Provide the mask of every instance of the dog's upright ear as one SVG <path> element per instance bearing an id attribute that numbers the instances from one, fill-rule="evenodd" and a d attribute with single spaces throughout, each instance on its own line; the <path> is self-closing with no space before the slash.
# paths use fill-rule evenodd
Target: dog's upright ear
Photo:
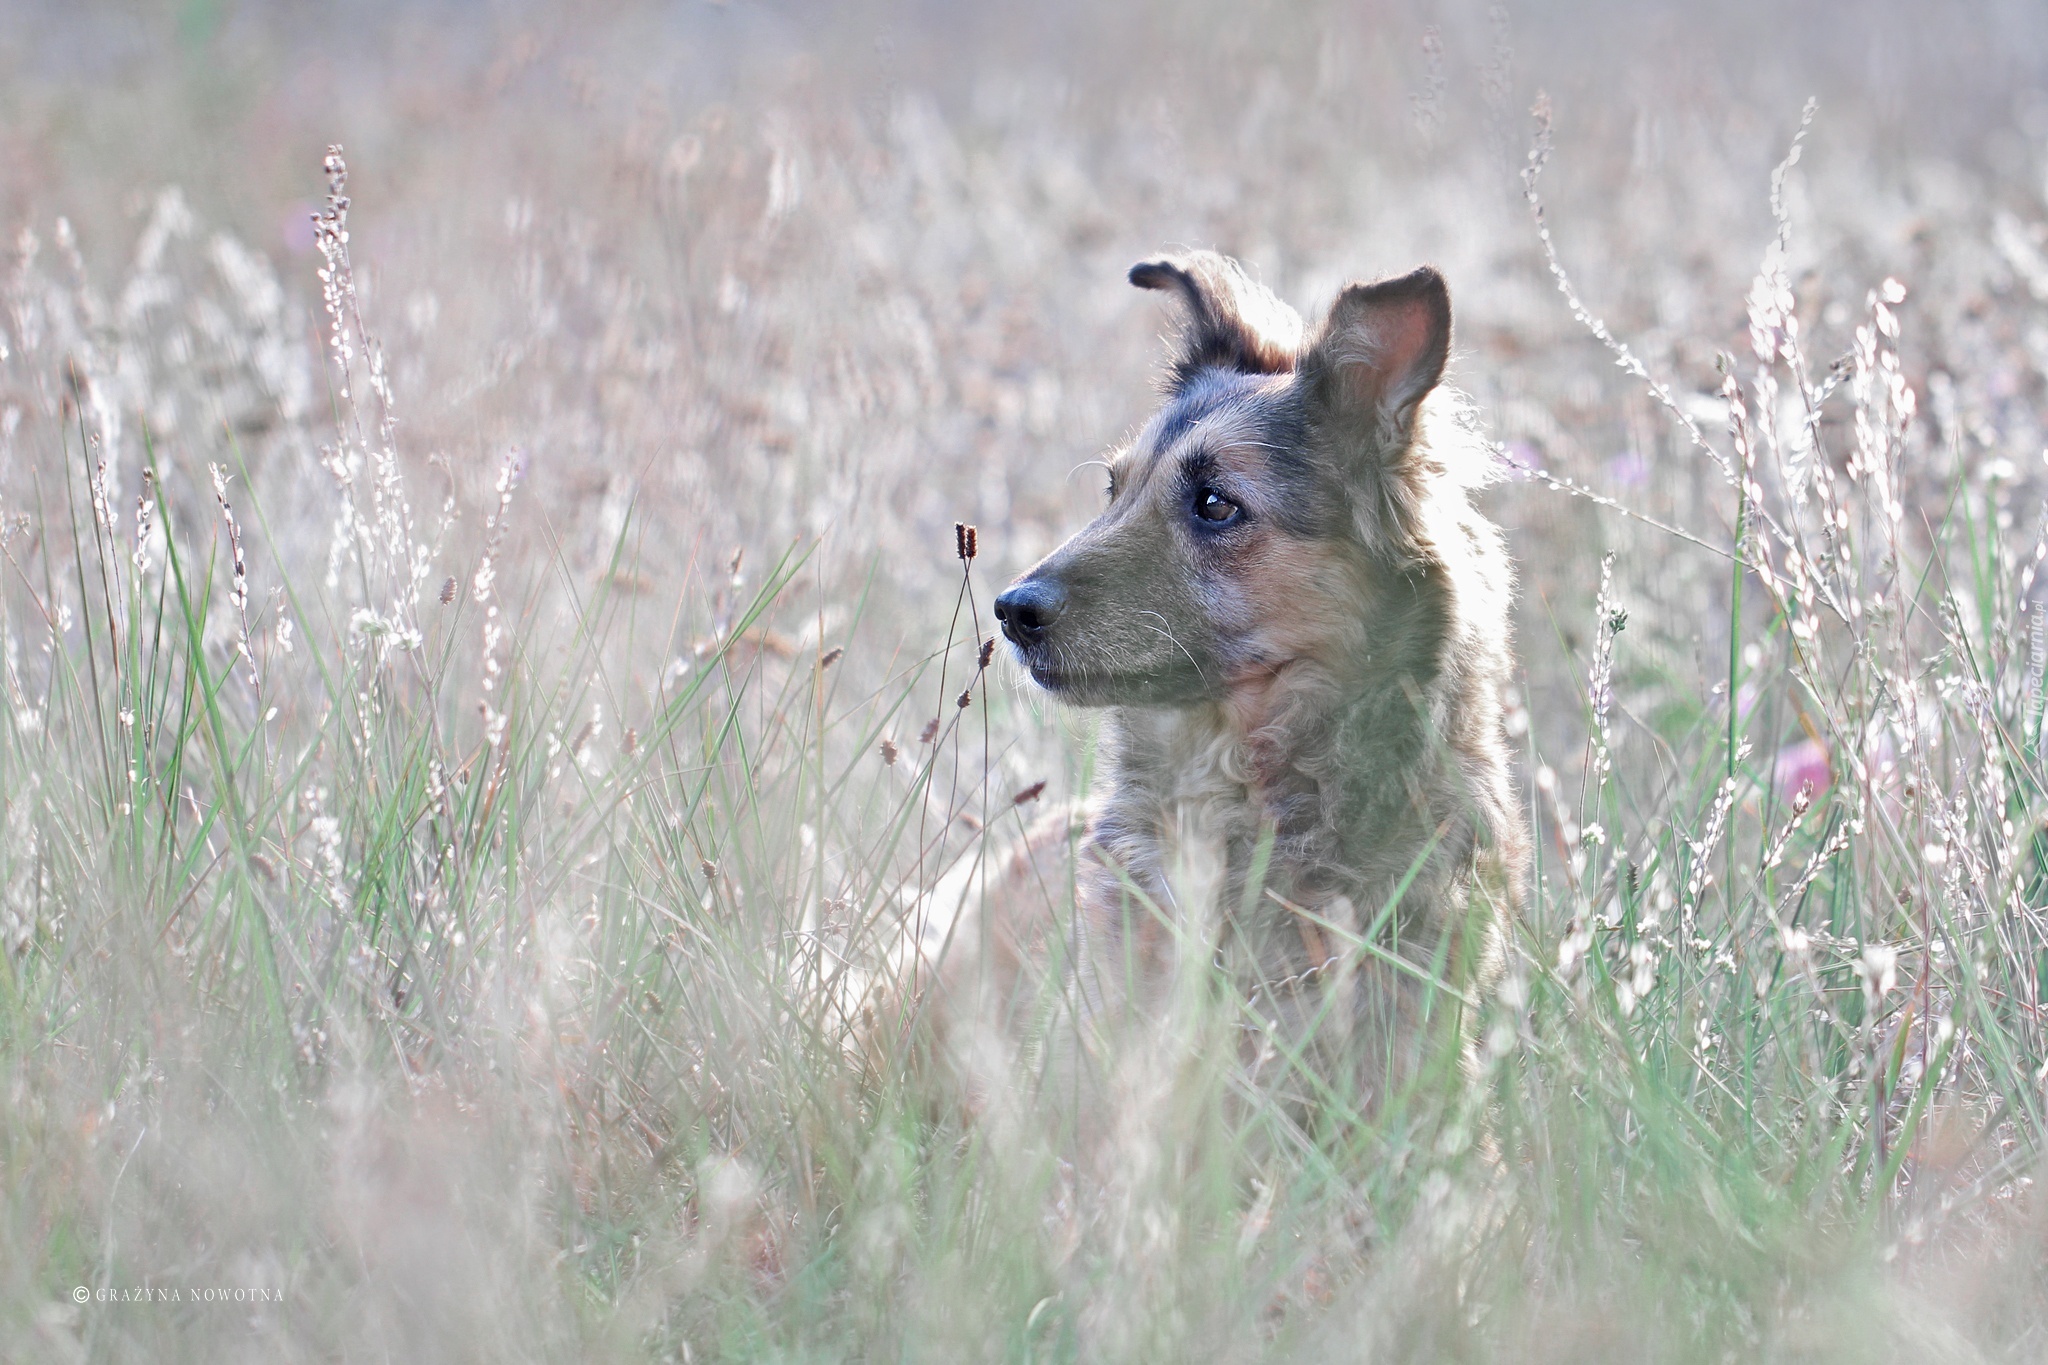
<path id="1" fill-rule="evenodd" d="M 1140 262 L 1132 267 L 1127 278 L 1136 287 L 1172 292 L 1179 296 L 1187 313 L 1169 383 L 1170 391 L 1181 392 L 1203 368 L 1222 368 L 1245 373 L 1282 374 L 1295 369 L 1303 334 L 1303 321 L 1294 310 L 1245 274 L 1235 261 L 1211 251 L 1198 251 Z"/>
<path id="2" fill-rule="evenodd" d="M 1451 308 L 1446 284 L 1438 271 L 1426 266 L 1398 278 L 1347 286 L 1332 306 L 1322 331 L 1301 359 L 1300 372 L 1311 414 L 1318 424 L 1349 445 L 1368 441 L 1379 456 L 1398 458 L 1410 442 L 1417 406 L 1440 382 L 1448 357 L 1451 333 Z"/>

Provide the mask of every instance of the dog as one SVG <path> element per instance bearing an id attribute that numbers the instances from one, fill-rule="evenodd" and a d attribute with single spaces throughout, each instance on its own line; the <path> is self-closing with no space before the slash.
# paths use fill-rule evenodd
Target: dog
<path id="1" fill-rule="evenodd" d="M 912 934 L 917 980 L 969 1068 L 994 1085 L 1003 1056 L 967 1057 L 1016 1035 L 1020 999 L 1054 1000 L 1088 1034 L 1112 1019 L 1156 1015 L 1178 964 L 1229 971 L 1263 1046 L 1248 1055 L 1302 1057 L 1366 1107 L 1418 1074 L 1433 1037 L 1470 1051 L 1471 1004 L 1493 970 L 1520 897 L 1527 838 L 1513 791 L 1501 696 L 1511 676 L 1511 569 L 1500 532 L 1471 503 L 1495 466 L 1463 400 L 1442 383 L 1451 343 L 1450 295 L 1436 269 L 1345 287 L 1315 329 L 1229 259 L 1207 250 L 1140 262 L 1129 282 L 1173 296 L 1182 316 L 1157 413 L 1109 457 L 1106 509 L 994 599 L 994 614 L 1017 662 L 1051 698 L 1101 712 L 1101 767 L 1086 806 L 1046 820 L 1004 859 L 936 891 Z"/>

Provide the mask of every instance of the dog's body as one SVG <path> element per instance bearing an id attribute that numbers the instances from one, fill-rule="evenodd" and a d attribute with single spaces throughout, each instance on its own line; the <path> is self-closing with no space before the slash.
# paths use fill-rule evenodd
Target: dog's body
<path id="1" fill-rule="evenodd" d="M 1064 701 L 1105 708 L 1102 771 L 1084 821 L 1048 821 L 996 877 L 949 892 L 969 913 L 928 923 L 919 956 L 944 951 L 940 1008 L 994 1020 L 1031 979 L 1050 984 L 1083 1017 L 1140 1008 L 1192 937 L 1204 961 L 1228 961 L 1262 1019 L 1329 1054 L 1346 1048 L 1367 1092 L 1410 1068 L 1423 1012 L 1473 980 L 1515 899 L 1525 840 L 1511 788 L 1500 704 L 1510 668 L 1508 563 L 1497 531 L 1469 503 L 1491 461 L 1451 394 L 1437 388 L 1449 347 L 1449 297 L 1435 271 L 1345 289 L 1313 338 L 1293 312 L 1219 255 L 1198 253 L 1134 267 L 1133 284 L 1178 293 L 1188 318 L 1160 412 L 1111 460 L 1106 512 L 1007 589 L 995 606 L 1005 634 L 1036 682 Z M 1072 933 L 1053 933 L 1064 874 L 1075 868 Z M 1193 906 L 1175 867 L 1213 868 Z"/>

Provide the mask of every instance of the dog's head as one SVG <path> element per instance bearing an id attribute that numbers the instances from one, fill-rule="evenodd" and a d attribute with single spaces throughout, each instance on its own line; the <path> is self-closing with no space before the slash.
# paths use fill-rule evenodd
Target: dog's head
<path id="1" fill-rule="evenodd" d="M 1132 284 L 1177 294 L 1186 316 L 1161 408 L 1128 445 L 1109 456 L 1109 504 L 1099 517 L 1014 583 L 995 602 L 996 617 L 1036 682 L 1062 698 L 1083 705 L 1181 705 L 1220 700 L 1303 659 L 1323 661 L 1361 647 L 1371 603 L 1387 583 L 1413 571 L 1425 539 L 1423 508 L 1438 473 L 1417 430 L 1423 401 L 1439 385 L 1449 349 L 1451 314 L 1445 282 L 1433 269 L 1344 289 L 1312 338 L 1295 312 L 1222 256 L 1203 252 L 1141 263 L 1129 272 Z"/>

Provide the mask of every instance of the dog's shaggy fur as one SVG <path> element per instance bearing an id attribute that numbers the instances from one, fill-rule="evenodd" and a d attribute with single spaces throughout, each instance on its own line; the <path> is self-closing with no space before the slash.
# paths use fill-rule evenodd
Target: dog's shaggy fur
<path id="1" fill-rule="evenodd" d="M 1001 594 L 995 610 L 1021 664 L 1056 698 L 1103 709 L 1104 768 L 1085 814 L 1049 821 L 985 884 L 949 887 L 950 910 L 924 924 L 918 956 L 947 958 L 935 979 L 939 1010 L 994 1020 L 1030 980 L 1052 983 L 1084 1018 L 1139 1006 L 1202 917 L 1217 928 L 1196 938 L 1206 961 L 1227 961 L 1272 1027 L 1295 1030 L 1330 1064 L 1341 1049 L 1368 1097 L 1413 1068 L 1424 1013 L 1476 980 L 1515 900 L 1526 838 L 1511 788 L 1500 701 L 1511 665 L 1508 616 L 1511 576 L 1499 533 L 1470 503 L 1491 462 L 1456 396 L 1439 386 L 1451 342 L 1448 291 L 1434 269 L 1344 289 L 1312 336 L 1297 315 L 1223 256 L 1202 251 L 1138 264 L 1130 281 L 1175 295 L 1185 318 L 1160 411 L 1110 458 L 1108 509 Z M 1206 851 L 1216 869 L 1193 906 L 1171 869 Z M 1066 865 L 1076 868 L 1072 932 L 1053 918 Z"/>

